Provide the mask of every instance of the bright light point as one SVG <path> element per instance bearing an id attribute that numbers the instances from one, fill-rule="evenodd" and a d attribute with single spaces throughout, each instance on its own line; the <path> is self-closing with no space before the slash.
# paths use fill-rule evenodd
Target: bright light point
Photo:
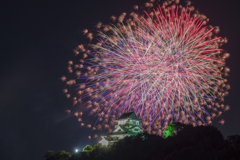
<path id="1" fill-rule="evenodd" d="M 76 149 L 75 152 L 78 152 L 78 149 Z"/>

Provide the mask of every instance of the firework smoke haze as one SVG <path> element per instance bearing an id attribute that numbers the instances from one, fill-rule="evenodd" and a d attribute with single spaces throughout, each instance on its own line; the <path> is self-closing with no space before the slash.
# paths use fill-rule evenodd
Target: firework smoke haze
<path id="1" fill-rule="evenodd" d="M 219 117 L 223 111 L 229 110 L 229 106 L 223 104 L 224 98 L 228 93 L 227 91 L 230 87 L 225 78 L 230 70 L 226 65 L 225 61 L 230 55 L 220 48 L 225 43 L 227 43 L 227 39 L 217 36 L 220 31 L 219 27 L 214 27 L 207 24 L 210 19 L 196 11 L 189 1 L 186 7 L 179 5 L 179 1 L 165 1 L 161 6 L 153 1 L 148 2 L 144 4 L 146 10 L 141 10 L 138 6 L 134 6 L 135 12 L 128 14 L 124 12 L 119 17 L 113 16 L 111 18 L 115 24 L 106 24 L 98 23 L 95 31 L 90 32 L 87 29 L 83 31 L 84 35 L 90 40 L 91 44 L 81 44 L 73 50 L 78 60 L 69 61 L 68 71 L 70 75 L 61 77 L 66 83 L 66 88 L 63 89 L 67 97 L 73 99 L 73 104 L 76 105 L 80 102 L 84 103 L 84 109 L 90 109 L 86 113 L 97 117 L 96 123 L 91 125 L 87 125 L 87 127 L 112 129 L 112 120 L 118 117 L 124 112 L 135 111 L 136 114 L 145 121 L 143 125 L 148 132 L 161 135 L 164 128 L 171 122 L 178 122 L 186 124 L 199 125 L 208 125 L 212 123 L 213 118 Z M 74 114 L 82 121 L 81 114 Z M 224 124 L 223 118 L 219 123 Z M 84 126 L 84 122 L 81 122 L 81 126 Z"/>

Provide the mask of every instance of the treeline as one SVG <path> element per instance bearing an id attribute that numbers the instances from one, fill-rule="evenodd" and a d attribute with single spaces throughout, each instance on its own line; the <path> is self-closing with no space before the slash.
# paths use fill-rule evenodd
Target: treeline
<path id="1" fill-rule="evenodd" d="M 176 135 L 165 139 L 159 136 L 155 135 L 151 135 L 147 133 L 140 134 L 136 136 L 130 137 L 126 137 L 116 143 L 110 147 L 102 147 L 97 144 L 93 146 L 95 147 L 87 146 L 81 151 L 77 153 L 72 154 L 68 152 L 62 151 L 55 154 L 51 151 L 48 151 L 44 157 L 48 160 L 236 160 L 240 159 L 240 136 L 236 135 L 228 136 L 228 138 L 224 140 L 223 136 L 220 131 L 216 128 L 212 126 L 200 126 L 194 127 L 190 126 L 186 126 Z"/>

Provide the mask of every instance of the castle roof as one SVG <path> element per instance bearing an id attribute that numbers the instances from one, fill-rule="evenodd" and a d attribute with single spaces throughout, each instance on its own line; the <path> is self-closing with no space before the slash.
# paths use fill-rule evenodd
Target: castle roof
<path id="1" fill-rule="evenodd" d="M 134 113 L 136 112 L 126 112 L 128 113 L 123 113 L 118 119 L 112 120 L 114 121 L 118 121 L 126 119 L 136 120 L 142 122 L 143 120 L 138 118 L 138 116 Z"/>
<path id="2" fill-rule="evenodd" d="M 98 142 L 101 144 L 106 146 L 109 145 L 113 144 L 113 143 L 118 141 L 118 140 L 123 138 L 127 136 L 137 135 L 138 133 L 142 133 L 142 126 L 138 125 L 140 124 L 138 123 L 133 122 L 136 121 L 142 122 L 143 120 L 138 118 L 138 116 L 134 113 L 136 112 L 129 112 L 127 113 L 123 113 L 118 119 L 112 120 L 114 121 L 123 121 L 121 122 L 122 123 L 118 122 L 118 125 L 117 125 L 112 133 L 105 136 L 100 136 L 103 138 Z M 133 120 L 135 121 L 130 121 Z"/>

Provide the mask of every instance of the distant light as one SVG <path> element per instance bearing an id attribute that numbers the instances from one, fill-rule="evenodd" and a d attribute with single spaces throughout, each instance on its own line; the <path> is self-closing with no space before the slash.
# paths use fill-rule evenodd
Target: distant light
<path id="1" fill-rule="evenodd" d="M 76 149 L 75 152 L 78 152 L 78 149 Z"/>

